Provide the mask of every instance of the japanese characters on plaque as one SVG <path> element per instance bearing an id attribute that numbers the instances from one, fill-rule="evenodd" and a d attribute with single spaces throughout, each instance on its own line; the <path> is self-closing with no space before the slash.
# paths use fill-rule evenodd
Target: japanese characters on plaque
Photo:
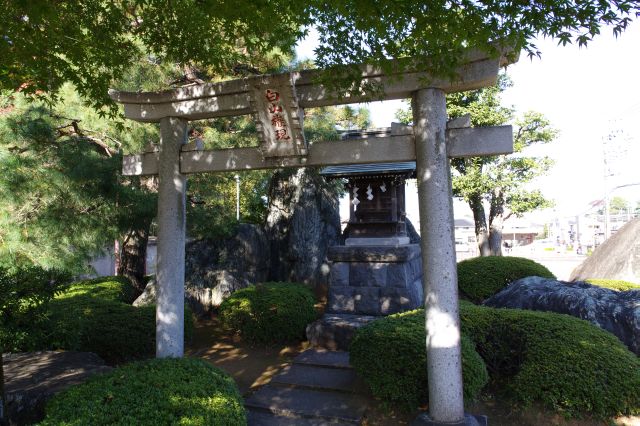
<path id="1" fill-rule="evenodd" d="M 254 77 L 250 79 L 250 91 L 252 106 L 256 112 L 256 121 L 261 140 L 261 150 L 265 160 L 286 161 L 289 165 L 298 162 L 304 162 L 300 159 L 307 155 L 307 146 L 302 129 L 303 111 L 299 106 L 295 91 L 295 80 L 299 74 L 294 73 L 287 75 L 271 75 Z"/>

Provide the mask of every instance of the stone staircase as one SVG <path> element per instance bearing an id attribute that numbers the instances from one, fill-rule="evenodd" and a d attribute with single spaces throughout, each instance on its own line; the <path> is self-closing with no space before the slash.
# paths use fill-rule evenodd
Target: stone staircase
<path id="1" fill-rule="evenodd" d="M 262 387 L 245 400 L 249 426 L 293 425 L 300 426 L 333 425 L 337 426 L 361 424 L 369 400 L 366 396 L 366 389 L 363 383 L 358 379 L 354 370 L 350 365 L 348 352 L 336 351 L 327 351 L 320 349 L 310 349 L 297 356 L 289 366 L 272 379 L 270 383 Z"/>

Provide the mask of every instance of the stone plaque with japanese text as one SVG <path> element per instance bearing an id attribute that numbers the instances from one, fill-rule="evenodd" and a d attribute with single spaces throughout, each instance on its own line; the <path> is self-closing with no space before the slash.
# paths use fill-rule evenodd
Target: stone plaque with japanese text
<path id="1" fill-rule="evenodd" d="M 302 129 L 303 111 L 299 106 L 295 91 L 294 81 L 298 76 L 297 72 L 292 74 L 269 75 L 254 77 L 249 80 L 249 87 L 252 104 L 256 111 L 257 127 L 261 140 L 260 148 L 265 159 L 284 160 L 287 156 L 290 160 L 285 163 L 296 163 L 295 159 L 307 156 L 307 146 Z"/>

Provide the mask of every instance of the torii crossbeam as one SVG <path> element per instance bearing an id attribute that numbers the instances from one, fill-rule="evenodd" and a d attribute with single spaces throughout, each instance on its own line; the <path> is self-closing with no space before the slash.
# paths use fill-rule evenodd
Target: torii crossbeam
<path id="1" fill-rule="evenodd" d="M 451 80 L 435 78 L 426 71 L 408 71 L 389 76 L 374 67 L 362 66 L 361 84 L 376 83 L 381 90 L 377 100 L 412 98 L 414 126 L 400 129 L 389 137 L 338 142 L 317 142 L 307 147 L 303 143 L 283 154 L 281 137 L 298 125 L 299 113 L 304 108 L 344 104 L 372 100 L 363 95 L 340 96 L 318 82 L 322 69 L 285 75 L 261 76 L 150 93 L 110 92 L 111 98 L 124 105 L 126 117 L 136 121 L 160 123 L 161 138 L 158 150 L 125 157 L 122 172 L 127 175 L 159 175 L 158 228 L 156 339 L 158 357 L 183 357 L 185 218 L 186 174 L 202 172 L 219 172 L 271 168 L 404 161 L 416 161 L 417 172 L 427 336 L 426 345 L 428 364 L 430 415 L 434 423 L 457 424 L 464 421 L 456 264 L 451 182 L 449 158 L 505 154 L 513 151 L 511 126 L 480 128 L 452 125 L 447 127 L 445 93 L 476 89 L 495 84 L 500 66 L 510 63 L 505 56 L 494 58 L 478 52 L 471 52 L 457 71 L 458 78 Z M 188 121 L 216 117 L 266 113 L 263 103 L 267 101 L 271 120 L 271 139 L 265 138 L 262 147 L 201 151 L 187 144 Z M 269 86 L 275 80 L 291 82 L 282 101 L 272 94 L 279 92 Z M 266 101 L 255 102 L 260 93 L 266 94 Z M 270 126 L 263 118 L 262 128 Z"/>

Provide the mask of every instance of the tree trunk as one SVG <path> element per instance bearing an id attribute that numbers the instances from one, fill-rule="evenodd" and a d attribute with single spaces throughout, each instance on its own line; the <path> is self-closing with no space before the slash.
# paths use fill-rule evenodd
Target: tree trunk
<path id="1" fill-rule="evenodd" d="M 502 238 L 503 220 L 502 215 L 495 217 L 490 226 L 489 236 L 490 256 L 502 256 Z"/>
<path id="2" fill-rule="evenodd" d="M 474 218 L 475 232 L 480 256 L 487 256 L 491 255 L 489 241 L 489 235 L 484 207 L 482 204 L 482 200 L 480 196 L 474 196 L 469 201 L 469 205 L 473 213 Z"/>
<path id="3" fill-rule="evenodd" d="M 149 225 L 143 229 L 130 230 L 125 237 L 121 247 L 119 267 L 117 273 L 130 279 L 135 287 L 141 292 L 144 290 L 144 278 L 146 270 L 146 262 L 147 246 L 149 235 Z"/>
<path id="4" fill-rule="evenodd" d="M 504 206 L 505 205 L 503 193 L 497 188 L 492 195 L 490 206 L 489 223 L 489 235 L 490 255 L 495 256 L 502 256 L 502 233 L 504 222 L 506 219 Z"/>

